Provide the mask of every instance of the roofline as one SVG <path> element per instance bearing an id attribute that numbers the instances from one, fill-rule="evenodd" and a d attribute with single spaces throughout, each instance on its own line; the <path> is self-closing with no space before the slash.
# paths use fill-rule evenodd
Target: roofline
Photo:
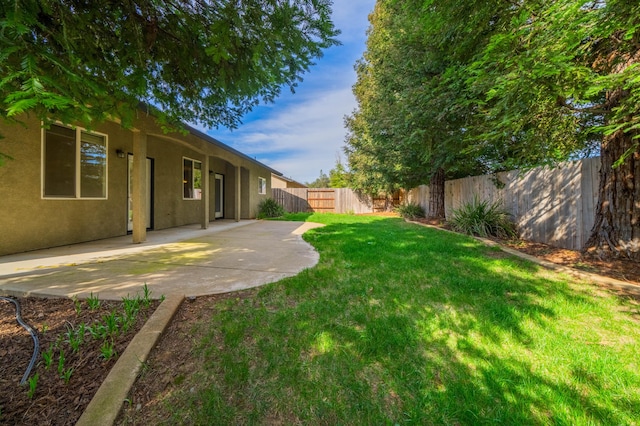
<path id="1" fill-rule="evenodd" d="M 279 176 L 284 174 L 247 155 L 227 145 L 213 137 L 186 124 L 182 123 L 185 127 L 191 134 L 212 144 L 220 148 L 228 151 L 243 158 L 261 166 L 267 169 L 271 172 Z"/>
<path id="2" fill-rule="evenodd" d="M 286 181 L 298 184 L 304 187 L 306 187 L 308 186 L 304 184 L 291 178 L 289 178 L 281 174 L 276 176 L 279 178 Z"/>
<path id="3" fill-rule="evenodd" d="M 202 132 L 183 122 L 179 123 L 186 128 L 191 134 L 216 146 L 227 151 L 232 153 L 253 163 L 261 166 L 267 169 L 271 172 L 279 176 L 284 174 L 241 152 L 203 132 Z M 152 106 L 144 102 L 140 102 L 138 108 L 148 115 L 153 115 L 155 107 Z"/>

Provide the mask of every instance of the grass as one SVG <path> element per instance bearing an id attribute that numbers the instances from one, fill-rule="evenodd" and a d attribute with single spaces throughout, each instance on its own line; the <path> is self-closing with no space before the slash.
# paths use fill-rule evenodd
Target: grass
<path id="1" fill-rule="evenodd" d="M 257 289 L 245 296 L 220 301 L 214 315 L 193 326 L 201 340 L 196 352 L 202 361 L 197 371 L 178 386 L 163 406 L 172 423 L 209 424 L 212 418 L 221 424 L 468 424 L 569 425 L 640 424 L 640 330 L 638 306 L 568 277 L 558 275 L 484 245 L 468 237 L 408 224 L 399 219 L 352 215 L 300 214 L 287 217 L 327 224 L 303 235 L 320 252 L 320 263 L 297 276 Z"/>

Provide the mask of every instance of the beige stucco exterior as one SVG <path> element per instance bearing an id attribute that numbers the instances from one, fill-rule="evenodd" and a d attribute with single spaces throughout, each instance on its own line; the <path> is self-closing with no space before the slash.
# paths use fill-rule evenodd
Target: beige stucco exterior
<path id="1" fill-rule="evenodd" d="M 274 173 L 271 173 L 271 188 L 305 188 L 307 186 L 294 180 Z"/>
<path id="2" fill-rule="evenodd" d="M 12 157 L 0 169 L 0 255 L 58 246 L 124 235 L 128 234 L 128 154 L 145 151 L 152 164 L 151 192 L 152 204 L 151 230 L 200 223 L 205 227 L 215 218 L 215 174 L 224 176 L 223 218 L 236 220 L 255 218 L 259 202 L 271 193 L 270 186 L 271 179 L 267 179 L 267 194 L 258 194 L 258 177 L 268 178 L 274 170 L 229 147 L 193 129 L 185 136 L 181 133 L 165 134 L 156 125 L 153 118 L 142 114 L 132 129 L 124 129 L 118 123 L 107 122 L 91 130 L 107 136 L 107 195 L 105 199 L 52 199 L 43 197 L 42 182 L 43 132 L 39 121 L 25 118 L 26 127 L 18 124 L 0 124 L 0 152 Z M 183 199 L 183 161 L 185 157 L 202 163 L 203 194 L 201 199 Z M 147 224 L 134 216 L 134 236 L 144 241 Z M 139 182 L 133 192 L 133 206 L 146 188 L 146 182 Z M 134 169 L 142 173 L 133 176 L 145 176 L 144 161 L 134 162 Z M 117 151 L 124 152 L 123 158 L 118 156 Z M 138 145 L 134 147 L 135 137 Z"/>

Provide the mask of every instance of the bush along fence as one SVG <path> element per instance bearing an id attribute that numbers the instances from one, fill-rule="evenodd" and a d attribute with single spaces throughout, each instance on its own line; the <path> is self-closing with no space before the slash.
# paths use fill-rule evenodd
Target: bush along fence
<path id="1" fill-rule="evenodd" d="M 598 186 L 600 157 L 559 164 L 556 168 L 537 168 L 522 174 L 516 171 L 453 180 L 445 182 L 445 210 L 447 218 L 451 217 L 452 212 L 477 198 L 489 202 L 502 201 L 505 210 L 511 214 L 523 239 L 575 250 L 581 249 L 588 238 L 593 226 Z M 388 210 L 403 200 L 419 204 L 428 212 L 429 186 L 421 186 L 411 190 L 404 196 L 396 195 L 393 199 L 375 198 L 360 194 L 348 188 L 323 189 L 309 188 L 273 188 L 273 198 L 289 212 L 303 212 L 312 211 L 360 214 Z"/>
<path id="2" fill-rule="evenodd" d="M 594 222 L 598 193 L 600 157 L 564 163 L 555 168 L 537 168 L 521 174 L 517 172 L 505 172 L 492 176 L 479 176 L 447 181 L 445 185 L 445 210 L 448 218 L 452 211 L 473 200 L 474 196 L 491 202 L 501 200 L 506 211 L 511 214 L 523 239 L 575 250 L 581 249 L 588 239 Z"/>
<path id="3" fill-rule="evenodd" d="M 445 213 L 448 219 L 454 210 L 473 201 L 474 197 L 489 202 L 501 201 L 505 210 L 511 214 L 515 222 L 521 238 L 574 250 L 581 249 L 589 237 L 594 222 L 595 208 L 597 204 L 600 158 L 596 157 L 582 160 L 563 163 L 555 168 L 536 168 L 522 174 L 516 171 L 504 172 L 493 175 L 476 176 L 447 181 L 445 185 Z M 428 208 L 429 190 L 426 185 L 409 191 L 407 199 Z"/>

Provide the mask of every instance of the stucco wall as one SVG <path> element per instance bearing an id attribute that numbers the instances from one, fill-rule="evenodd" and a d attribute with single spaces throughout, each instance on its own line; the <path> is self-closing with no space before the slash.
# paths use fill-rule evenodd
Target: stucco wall
<path id="1" fill-rule="evenodd" d="M 131 134 L 121 129 L 118 125 L 108 123 L 97 130 L 108 134 L 107 149 L 108 198 L 104 200 L 68 199 L 43 199 L 42 194 L 41 179 L 42 133 L 38 121 L 26 120 L 29 125 L 26 129 L 19 125 L 3 125 L 0 130 L 5 139 L 0 140 L 0 151 L 13 157 L 0 170 L 0 255 L 122 235 L 126 233 L 126 160 L 117 158 L 114 147 L 131 145 Z"/>
<path id="2" fill-rule="evenodd" d="M 253 167 L 249 166 L 246 170 L 246 176 L 243 174 L 243 179 L 245 183 L 243 187 L 243 206 L 246 210 L 242 212 L 249 218 L 255 218 L 258 212 L 258 206 L 261 200 L 263 200 L 269 197 L 271 193 L 271 173 L 268 169 L 255 166 Z M 266 181 L 266 194 L 259 194 L 259 178 L 264 178 Z"/>
<path id="3" fill-rule="evenodd" d="M 147 156 L 154 160 L 154 222 L 154 229 L 162 229 L 201 222 L 202 208 L 202 201 L 193 199 L 183 199 L 183 158 L 188 158 L 205 163 L 203 155 L 185 146 L 176 144 L 169 140 L 149 136 L 148 141 Z"/>
<path id="4" fill-rule="evenodd" d="M 42 132 L 39 121 L 26 119 L 27 128 L 17 125 L 0 124 L 0 151 L 12 157 L 0 170 L 0 255 L 125 235 L 127 231 L 128 202 L 127 197 L 127 159 L 117 157 L 116 149 L 130 154 L 133 150 L 133 133 L 114 123 L 105 123 L 94 130 L 107 135 L 107 199 L 96 200 L 78 199 L 43 199 L 42 194 Z M 215 172 L 225 176 L 225 194 L 224 217 L 235 218 L 236 165 L 242 166 L 241 219 L 255 218 L 259 201 L 267 196 L 258 195 L 258 176 L 267 178 L 267 193 L 270 194 L 270 170 L 192 135 L 168 137 L 150 135 L 147 139 L 147 156 L 153 159 L 154 171 L 153 194 L 153 229 L 160 229 L 202 222 L 202 200 L 183 200 L 183 156 L 205 163 L 205 151 L 209 157 L 209 170 L 203 170 L 203 176 L 210 176 L 211 199 L 213 200 L 213 179 Z M 214 203 L 210 205 L 210 217 L 213 221 L 215 213 Z"/>

